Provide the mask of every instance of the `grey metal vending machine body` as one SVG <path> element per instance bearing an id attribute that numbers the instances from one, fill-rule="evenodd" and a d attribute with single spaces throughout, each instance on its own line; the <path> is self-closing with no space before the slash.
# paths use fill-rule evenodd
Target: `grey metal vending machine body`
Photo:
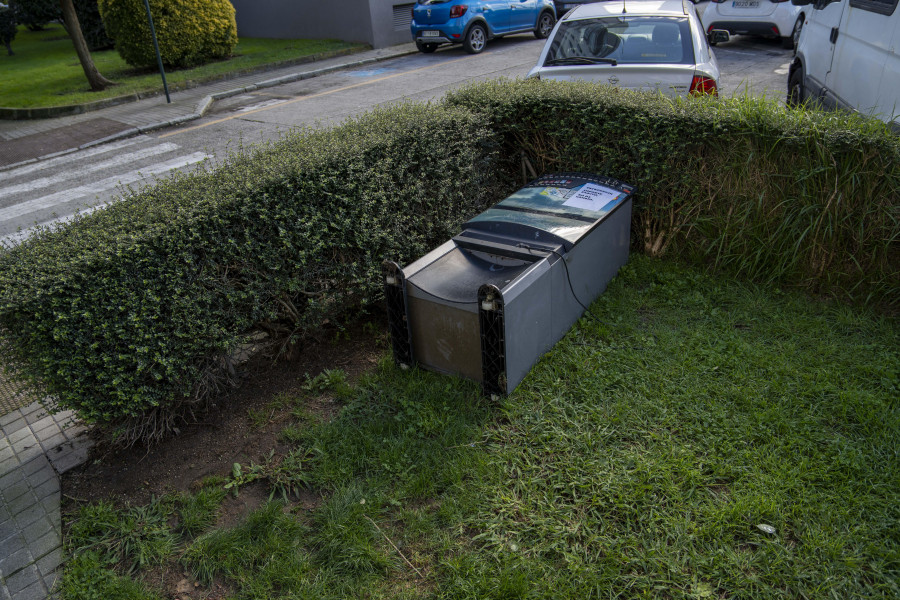
<path id="1" fill-rule="evenodd" d="M 633 187 L 610 178 L 580 173 L 546 174 L 463 225 L 463 232 L 404 268 L 387 261 L 384 268 L 386 298 L 395 361 L 478 380 L 488 394 L 506 394 L 515 389 L 538 359 L 561 339 L 586 308 L 602 292 L 628 257 Z"/>

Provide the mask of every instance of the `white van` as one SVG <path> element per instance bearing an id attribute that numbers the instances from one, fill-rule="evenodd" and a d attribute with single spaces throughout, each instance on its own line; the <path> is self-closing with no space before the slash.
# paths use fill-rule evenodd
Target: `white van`
<path id="1" fill-rule="evenodd" d="M 795 4 L 809 7 L 806 11 L 806 21 L 800 35 L 796 55 L 789 68 L 787 103 L 795 106 L 809 99 L 829 109 L 850 109 L 876 117 L 890 124 L 894 130 L 900 132 L 900 10 L 897 10 L 898 0 L 790 0 Z"/>

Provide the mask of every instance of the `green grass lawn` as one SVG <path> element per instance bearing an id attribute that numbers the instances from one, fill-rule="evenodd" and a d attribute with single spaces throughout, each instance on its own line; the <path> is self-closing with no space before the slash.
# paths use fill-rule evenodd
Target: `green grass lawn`
<path id="1" fill-rule="evenodd" d="M 388 360 L 351 390 L 336 371 L 311 380 L 308 390 L 337 389 L 346 404 L 334 421 L 318 422 L 303 413 L 282 435 L 294 450 L 286 458 L 211 482 L 196 496 L 173 496 L 144 507 L 84 506 L 66 541 L 78 557 L 69 563 L 63 582 L 64 598 L 157 598 L 153 581 L 142 580 L 143 566 L 159 564 L 190 573 L 202 583 L 225 582 L 239 599 L 290 598 L 586 599 L 591 598 L 900 598 L 900 352 L 897 320 L 844 306 L 706 274 L 677 264 L 635 256 L 591 309 L 597 320 L 583 317 L 510 396 L 494 402 L 481 396 L 476 384 L 417 370 L 400 371 Z M 323 504 L 310 512 L 275 501 L 232 529 L 210 529 L 225 480 L 240 484 L 255 477 L 268 479 L 276 498 L 304 485 L 324 494 Z"/>
<path id="2" fill-rule="evenodd" d="M 44 31 L 32 32 L 21 26 L 12 45 L 15 55 L 7 56 L 5 52 L 0 52 L 0 107 L 17 108 L 28 108 L 70 105 L 137 93 L 163 92 L 163 87 L 158 70 L 137 70 L 128 66 L 114 50 L 93 52 L 92 56 L 99 71 L 108 79 L 115 81 L 118 85 L 102 92 L 91 92 L 72 44 L 61 25 L 51 24 Z M 333 40 L 282 40 L 242 38 L 235 49 L 233 58 L 189 69 L 167 72 L 167 80 L 171 91 L 198 82 L 218 79 L 239 72 L 270 64 L 294 60 L 319 53 L 346 50 L 362 50 L 368 46 Z"/>

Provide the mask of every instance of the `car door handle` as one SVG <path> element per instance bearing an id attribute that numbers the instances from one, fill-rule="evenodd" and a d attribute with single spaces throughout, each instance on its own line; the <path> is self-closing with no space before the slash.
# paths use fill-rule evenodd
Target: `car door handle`
<path id="1" fill-rule="evenodd" d="M 836 41 L 838 37 L 839 30 L 836 26 L 831 29 L 830 37 L 830 41 L 833 45 Z"/>

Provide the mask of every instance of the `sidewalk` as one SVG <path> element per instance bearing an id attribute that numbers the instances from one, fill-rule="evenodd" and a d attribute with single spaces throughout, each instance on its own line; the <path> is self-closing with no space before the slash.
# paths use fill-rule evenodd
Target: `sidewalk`
<path id="1" fill-rule="evenodd" d="M 65 557 L 62 542 L 60 475 L 87 460 L 91 442 L 84 427 L 74 421 L 71 411 L 51 415 L 35 398 L 14 390 L 0 374 L 0 600 L 43 600 L 54 595 L 54 587 Z M 413 43 L 243 76 L 174 93 L 168 105 L 164 95 L 72 116 L 37 120 L 0 120 L 0 177 L 4 168 L 26 164 L 118 139 L 200 118 L 216 100 L 256 90 L 415 53 Z"/>
<path id="2" fill-rule="evenodd" d="M 201 117 L 216 100 L 252 91 L 416 53 L 415 45 L 410 43 L 299 65 L 295 65 L 220 81 L 171 94 L 171 103 L 167 104 L 164 94 L 76 115 L 51 119 L 23 120 L 0 120 L 0 170 L 33 162 L 107 142 L 190 121 Z"/>

